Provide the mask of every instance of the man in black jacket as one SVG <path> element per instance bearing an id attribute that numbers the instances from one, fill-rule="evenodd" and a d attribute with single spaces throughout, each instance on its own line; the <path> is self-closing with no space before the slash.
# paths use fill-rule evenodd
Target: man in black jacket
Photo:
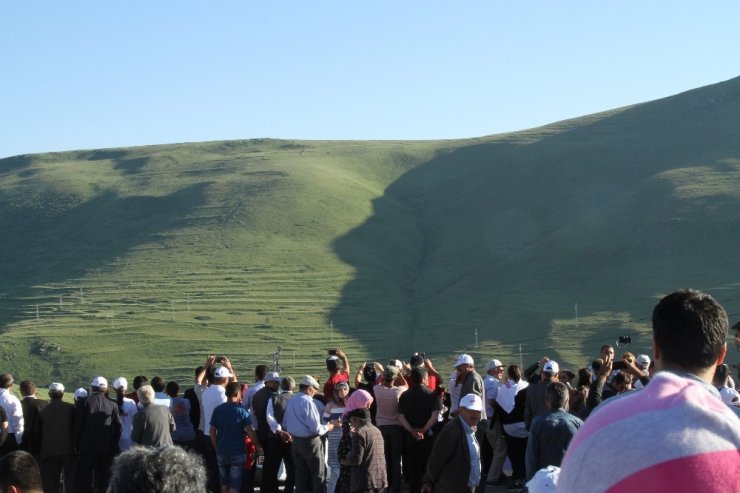
<path id="1" fill-rule="evenodd" d="M 24 380 L 20 385 L 20 389 L 22 397 L 21 404 L 23 412 L 25 427 L 23 437 L 20 446 L 21 449 L 27 451 L 33 455 L 34 459 L 38 461 L 41 447 L 41 442 L 42 424 L 40 418 L 40 410 L 46 406 L 47 400 L 36 399 L 36 388 L 35 383 L 29 380 Z"/>
<path id="2" fill-rule="evenodd" d="M 108 384 L 104 377 L 98 376 L 93 379 L 91 386 L 92 392 L 80 406 L 80 412 L 76 413 L 75 420 L 75 433 L 77 448 L 80 454 L 78 477 L 78 493 L 87 493 L 91 491 L 97 493 L 104 493 L 108 485 L 111 465 L 114 457 L 118 451 L 118 443 L 121 432 L 121 426 L 117 404 L 107 396 Z M 94 479 L 94 488 L 91 487 Z"/>

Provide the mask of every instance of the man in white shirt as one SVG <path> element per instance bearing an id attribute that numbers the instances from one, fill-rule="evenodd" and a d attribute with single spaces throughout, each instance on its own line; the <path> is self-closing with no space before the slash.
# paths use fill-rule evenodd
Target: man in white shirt
<path id="1" fill-rule="evenodd" d="M 24 421 L 22 405 L 19 399 L 11 392 L 14 382 L 13 376 L 9 373 L 0 374 L 0 406 L 6 411 L 8 422 L 8 436 L 0 449 L 0 456 L 18 449 L 18 447 L 22 440 L 24 431 Z"/>

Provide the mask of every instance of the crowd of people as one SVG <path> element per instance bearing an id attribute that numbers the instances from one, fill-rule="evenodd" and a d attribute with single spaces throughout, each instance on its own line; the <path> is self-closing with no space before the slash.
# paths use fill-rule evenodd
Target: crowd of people
<path id="1" fill-rule="evenodd" d="M 316 376 L 304 375 L 297 380 L 257 365 L 252 382 L 241 382 L 228 357 L 209 356 L 194 372 L 194 385 L 181 395 L 178 383 L 136 375 L 130 392 L 125 377 L 114 378 L 110 389 L 106 377 L 93 377 L 89 389 L 76 389 L 74 403 L 64 402 L 65 385 L 53 382 L 48 388 L 48 401 L 37 397 L 33 381 L 20 382 L 21 401 L 13 394 L 13 375 L 0 374 L 0 491 L 35 492 L 254 492 L 352 492 L 479 492 L 492 485 L 518 491 L 606 491 L 740 491 L 740 404 L 730 368 L 724 362 L 729 323 L 725 312 L 713 298 L 697 291 L 681 290 L 664 297 L 653 310 L 653 349 L 651 354 L 617 353 L 612 345 L 604 345 L 596 359 L 572 372 L 546 356 L 526 368 L 489 359 L 480 375 L 470 354 L 457 356 L 452 374 L 441 374 L 426 355 L 415 353 L 407 361 L 363 362 L 353 374 L 347 355 L 339 349 L 329 349 L 322 386 Z M 740 350 L 740 326 L 735 324 L 735 346 Z"/>

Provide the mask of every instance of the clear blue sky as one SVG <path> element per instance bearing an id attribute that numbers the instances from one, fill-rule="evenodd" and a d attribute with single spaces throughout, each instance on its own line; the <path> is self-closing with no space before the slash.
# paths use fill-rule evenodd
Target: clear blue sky
<path id="1" fill-rule="evenodd" d="M 471 137 L 511 131 L 666 96 L 740 75 L 740 1 L 721 1 L 483 1 L 177 1 L 4 1 L 0 2 L 0 157 L 48 151 L 262 137 L 313 139 L 429 139 Z"/>

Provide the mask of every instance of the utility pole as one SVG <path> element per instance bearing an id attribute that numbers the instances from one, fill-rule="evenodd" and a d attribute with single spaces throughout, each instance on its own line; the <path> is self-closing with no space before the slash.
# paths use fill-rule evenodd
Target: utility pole
<path id="1" fill-rule="evenodd" d="M 519 352 L 520 364 L 520 368 L 524 369 L 523 363 L 522 350 L 522 346 L 520 342 L 519 347 Z"/>
<path id="2" fill-rule="evenodd" d="M 40 319 L 39 309 L 39 305 L 37 303 L 36 306 L 36 320 L 39 321 Z"/>
<path id="3" fill-rule="evenodd" d="M 475 348 L 478 349 L 479 349 L 478 331 L 477 328 L 474 330 L 475 336 Z"/>

